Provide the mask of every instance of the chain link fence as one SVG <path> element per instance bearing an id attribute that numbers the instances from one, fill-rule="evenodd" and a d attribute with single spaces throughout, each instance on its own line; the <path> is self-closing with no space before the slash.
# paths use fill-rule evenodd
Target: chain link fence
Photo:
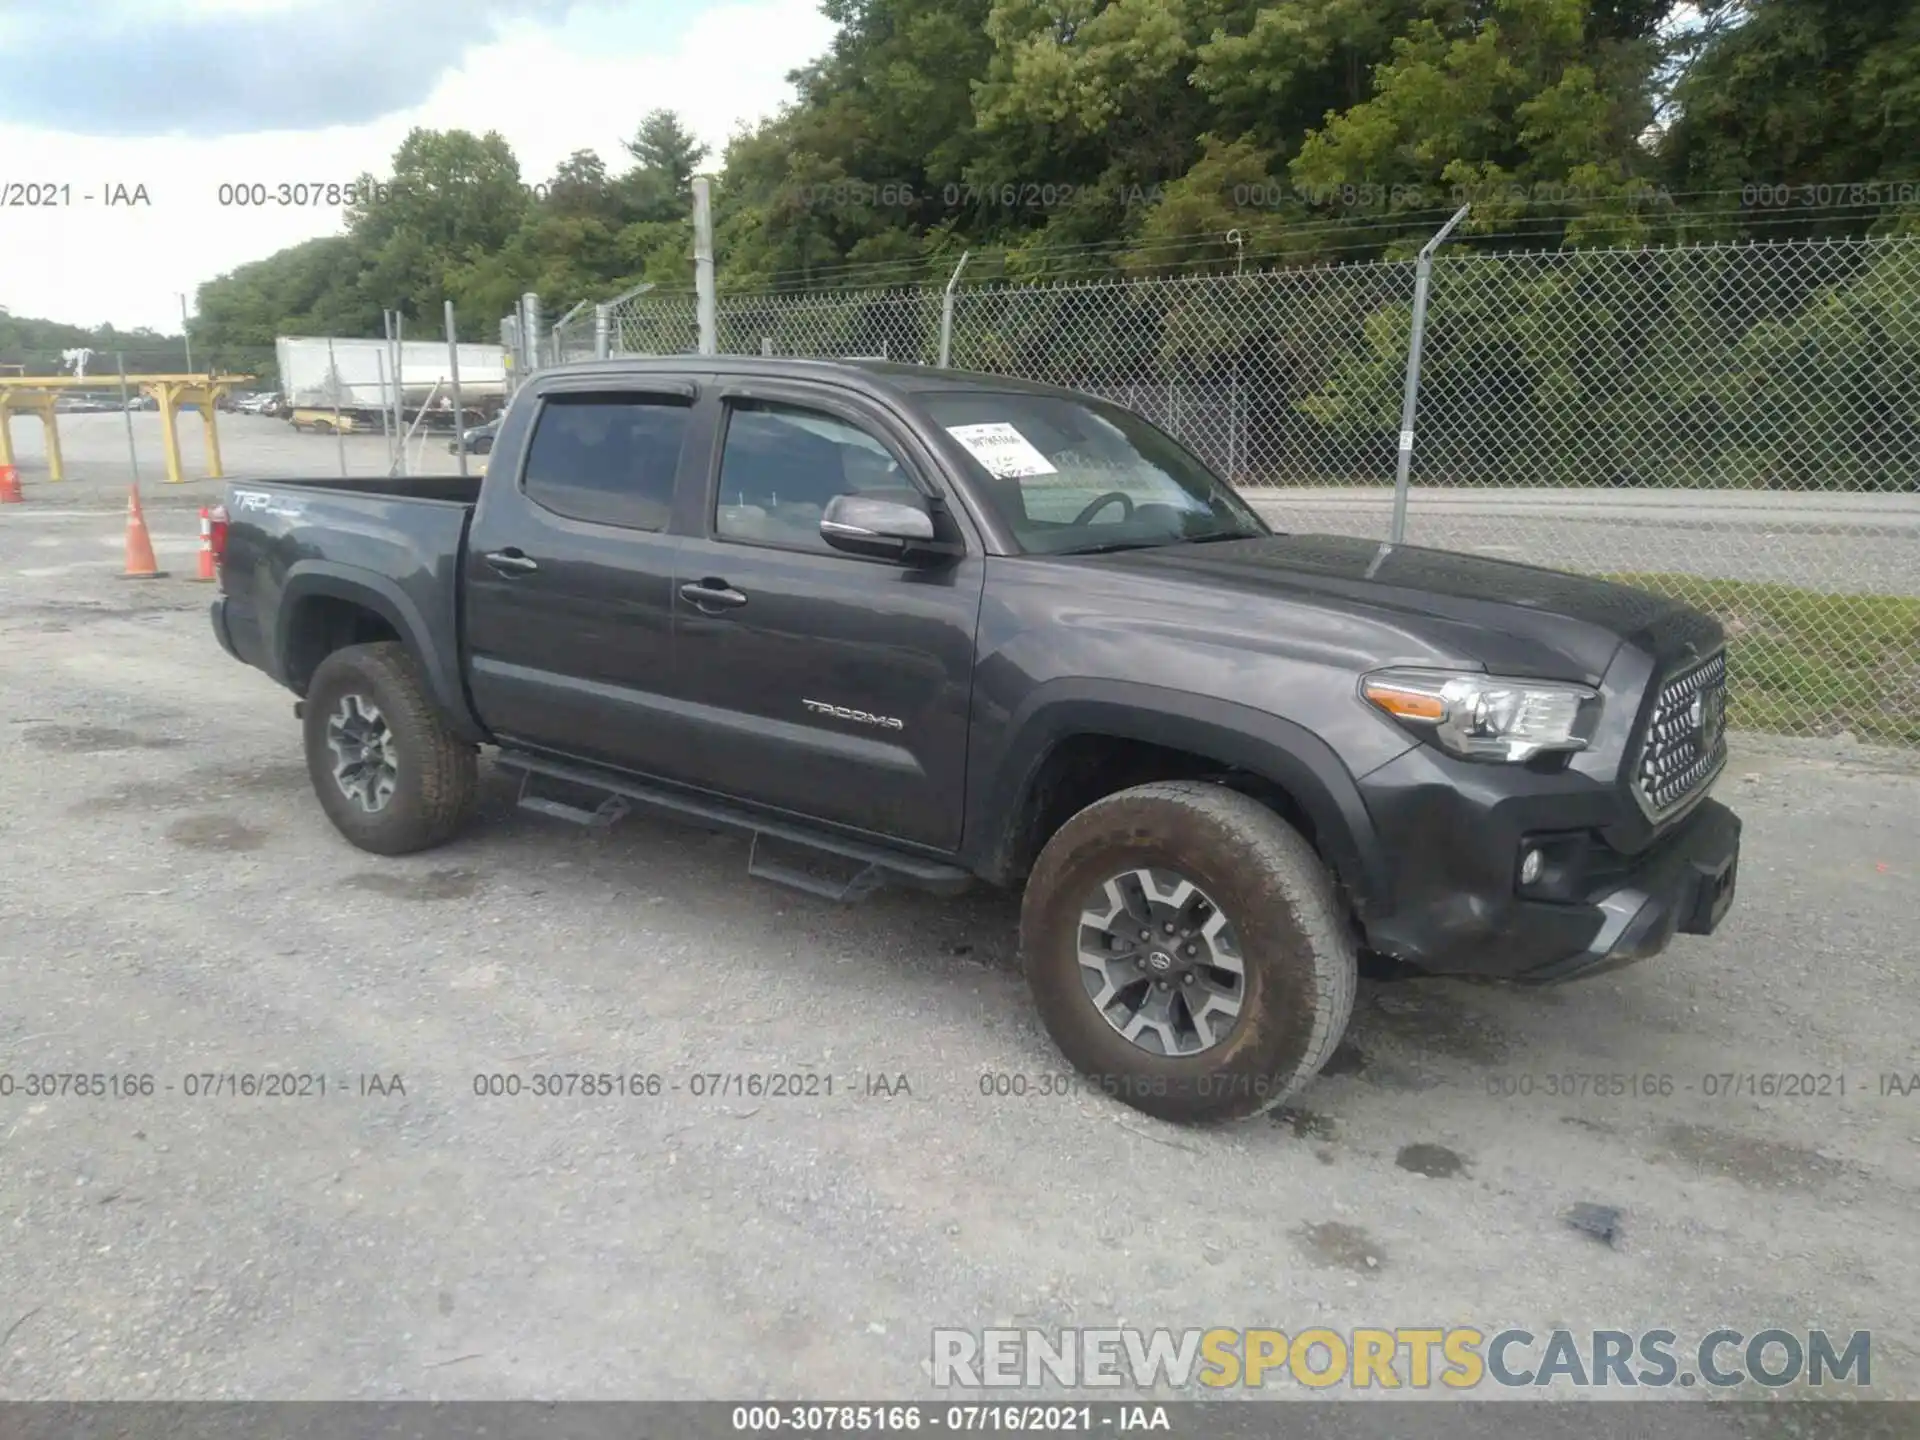
<path id="1" fill-rule="evenodd" d="M 1434 264 L 1409 496 L 1407 542 L 1627 579 L 1718 613 L 1731 634 L 1735 723 L 1750 728 L 1920 745 L 1920 236 L 1885 239 L 1498 254 L 1444 251 Z M 1410 261 L 1173 278 L 957 289 L 949 340 L 952 366 L 1041 380 L 1102 395 L 1144 413 L 1243 488 L 1282 529 L 1388 537 L 1416 274 Z M 719 343 L 722 353 L 938 361 L 944 297 L 937 287 L 887 290 L 719 295 Z M 653 291 L 609 308 L 606 354 L 691 354 L 698 344 L 694 296 Z M 572 328 L 547 355 L 564 361 L 596 353 Z"/>

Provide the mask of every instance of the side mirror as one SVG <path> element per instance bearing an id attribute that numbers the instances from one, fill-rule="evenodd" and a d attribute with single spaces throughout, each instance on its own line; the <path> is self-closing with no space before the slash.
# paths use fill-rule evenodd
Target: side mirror
<path id="1" fill-rule="evenodd" d="M 941 554 L 947 548 L 936 545 L 933 517 L 923 508 L 899 501 L 845 493 L 830 499 L 818 527 L 823 540 L 835 549 L 860 556 L 899 561 L 921 554 Z"/>

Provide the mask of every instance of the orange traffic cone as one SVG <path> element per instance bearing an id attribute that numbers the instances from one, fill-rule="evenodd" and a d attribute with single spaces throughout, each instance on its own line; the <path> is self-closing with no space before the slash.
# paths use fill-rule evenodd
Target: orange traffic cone
<path id="1" fill-rule="evenodd" d="M 16 467 L 11 465 L 0 465 L 0 504 L 24 503 L 24 497 L 20 485 Z"/>
<path id="2" fill-rule="evenodd" d="M 208 507 L 201 507 L 199 514 L 200 522 L 200 544 L 198 558 L 198 570 L 194 580 L 202 582 L 216 581 L 215 559 L 213 550 L 211 512 Z"/>
<path id="3" fill-rule="evenodd" d="M 164 573 L 157 568 L 154 551 L 140 504 L 137 487 L 131 487 L 129 493 L 128 519 L 126 537 L 126 558 L 123 578 L 160 578 Z"/>

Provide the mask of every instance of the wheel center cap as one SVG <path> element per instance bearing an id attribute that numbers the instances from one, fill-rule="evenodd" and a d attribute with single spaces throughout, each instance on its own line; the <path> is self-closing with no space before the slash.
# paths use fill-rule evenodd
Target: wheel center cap
<path id="1" fill-rule="evenodd" d="M 1174 968 L 1176 963 L 1172 956 L 1163 951 L 1154 950 L 1147 956 L 1147 963 L 1150 968 L 1157 973 L 1164 973 Z"/>

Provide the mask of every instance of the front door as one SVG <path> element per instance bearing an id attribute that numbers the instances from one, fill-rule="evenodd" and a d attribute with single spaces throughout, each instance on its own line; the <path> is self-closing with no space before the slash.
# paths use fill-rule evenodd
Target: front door
<path id="1" fill-rule="evenodd" d="M 975 637 L 985 574 L 977 543 L 962 558 L 936 566 L 914 566 L 847 555 L 828 547 L 817 527 L 828 499 L 849 492 L 937 493 L 926 466 L 906 459 L 910 447 L 882 415 L 827 387 L 757 385 L 723 395 L 719 457 L 710 480 L 703 534 L 686 537 L 677 553 L 675 641 L 681 692 L 697 722 L 685 760 L 696 783 L 746 799 L 893 839 L 951 852 L 960 843 Z M 959 521 L 949 514 L 940 520 L 960 539 Z"/>

